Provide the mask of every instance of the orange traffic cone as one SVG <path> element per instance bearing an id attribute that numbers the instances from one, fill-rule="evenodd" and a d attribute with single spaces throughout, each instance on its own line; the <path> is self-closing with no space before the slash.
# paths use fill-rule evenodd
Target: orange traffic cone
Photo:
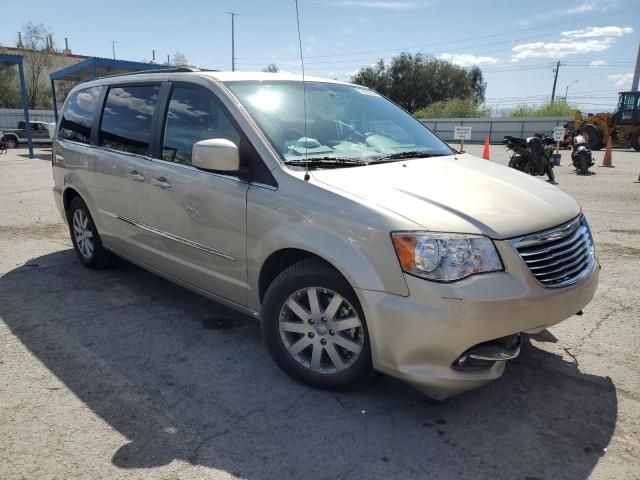
<path id="1" fill-rule="evenodd" d="M 482 158 L 486 160 L 490 160 L 490 139 L 488 135 L 485 138 L 483 154 Z"/>
<path id="2" fill-rule="evenodd" d="M 604 167 L 613 168 L 612 161 L 612 149 L 611 136 L 609 136 L 606 147 L 605 156 L 604 154 L 603 163 L 599 166 Z"/>

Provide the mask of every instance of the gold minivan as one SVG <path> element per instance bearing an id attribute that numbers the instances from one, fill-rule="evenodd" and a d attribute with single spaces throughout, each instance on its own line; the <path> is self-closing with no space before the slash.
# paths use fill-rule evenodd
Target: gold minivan
<path id="1" fill-rule="evenodd" d="M 284 74 L 203 71 L 187 68 L 108 77 L 79 84 L 67 96 L 56 130 L 53 159 L 54 197 L 69 229 L 78 259 L 87 267 L 101 269 L 112 264 L 116 255 L 210 298 L 257 318 L 262 324 L 267 348 L 283 372 L 315 388 L 341 389 L 361 384 L 377 371 L 402 379 L 434 398 L 443 399 L 500 377 L 507 361 L 519 355 L 521 332 L 537 332 L 580 312 L 592 298 L 598 284 L 599 268 L 590 229 L 578 203 L 553 185 L 514 170 L 455 151 L 411 115 L 370 89 L 342 82 Z"/>

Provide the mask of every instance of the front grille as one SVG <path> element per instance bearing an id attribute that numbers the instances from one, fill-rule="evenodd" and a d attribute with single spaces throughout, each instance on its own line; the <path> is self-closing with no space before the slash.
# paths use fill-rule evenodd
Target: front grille
<path id="1" fill-rule="evenodd" d="M 543 286 L 549 288 L 559 288 L 576 283 L 586 276 L 591 272 L 595 257 L 594 245 L 589 227 L 585 219 L 581 216 L 567 223 L 552 229 L 518 238 L 510 241 L 526 264 L 537 281 Z"/>

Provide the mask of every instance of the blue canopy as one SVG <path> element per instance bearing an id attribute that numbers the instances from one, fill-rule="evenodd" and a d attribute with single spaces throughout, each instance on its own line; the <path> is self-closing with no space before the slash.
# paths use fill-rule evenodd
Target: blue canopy
<path id="1" fill-rule="evenodd" d="M 21 92 L 23 107 L 25 122 L 25 127 L 27 134 L 29 156 L 32 160 L 34 158 L 33 151 L 33 147 L 31 130 L 29 116 L 28 104 L 23 65 L 23 55 L 0 53 L 0 70 L 6 69 L 14 65 L 18 65 Z"/>
<path id="2" fill-rule="evenodd" d="M 104 76 L 133 72 L 137 71 L 167 68 L 167 65 L 111 59 L 100 57 L 92 57 L 77 63 L 63 68 L 49 74 L 51 84 L 53 108 L 56 122 L 58 118 L 57 103 L 56 99 L 55 84 L 55 80 L 67 80 L 77 82 L 93 79 Z"/>

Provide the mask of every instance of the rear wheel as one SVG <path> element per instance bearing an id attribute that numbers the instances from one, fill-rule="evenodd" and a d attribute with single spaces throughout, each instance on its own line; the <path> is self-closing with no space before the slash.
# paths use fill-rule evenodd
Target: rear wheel
<path id="1" fill-rule="evenodd" d="M 588 175 L 588 169 L 590 166 L 590 161 L 589 157 L 585 155 L 581 155 L 580 157 L 579 164 L 579 170 L 582 175 Z"/>
<path id="2" fill-rule="evenodd" d="M 308 259 L 293 265 L 280 274 L 268 288 L 263 304 L 263 329 L 267 347 L 273 359 L 284 372 L 300 382 L 316 388 L 338 390 L 356 386 L 370 378 L 374 373 L 371 360 L 371 349 L 364 315 L 353 289 L 339 274 L 320 260 Z"/>
<path id="3" fill-rule="evenodd" d="M 590 149 L 596 150 L 602 147 L 602 140 L 599 133 L 598 128 L 594 125 L 589 124 L 584 126 L 580 129 L 580 133 L 584 136 L 586 141 L 588 144 Z"/>
<path id="4" fill-rule="evenodd" d="M 103 269 L 112 265 L 115 261 L 115 256 L 103 248 L 101 240 L 90 213 L 85 203 L 80 197 L 76 197 L 71 201 L 68 211 L 68 220 L 70 232 L 75 252 L 80 261 L 87 267 L 94 269 Z"/>
<path id="5" fill-rule="evenodd" d="M 7 149 L 13 149 L 17 147 L 18 143 L 16 137 L 13 136 L 13 135 L 3 136 L 3 140 L 5 144 Z"/>

